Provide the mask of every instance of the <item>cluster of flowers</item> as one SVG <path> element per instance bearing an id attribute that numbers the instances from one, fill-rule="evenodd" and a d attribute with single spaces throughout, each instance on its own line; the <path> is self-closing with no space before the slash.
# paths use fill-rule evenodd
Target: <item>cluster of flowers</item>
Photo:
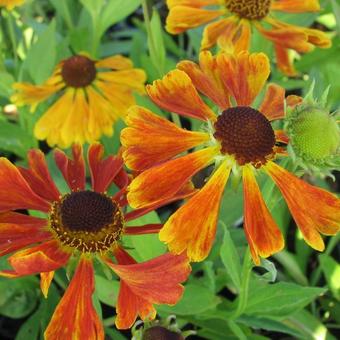
<path id="1" fill-rule="evenodd" d="M 118 328 L 131 328 L 138 315 L 143 319 L 155 319 L 156 311 L 152 304 L 176 304 L 183 292 L 182 284 L 190 274 L 190 261 L 202 261 L 208 256 L 215 238 L 220 204 L 229 176 L 242 177 L 244 200 L 244 229 L 254 263 L 279 251 L 284 247 L 284 239 L 261 194 L 256 178 L 257 174 L 263 172 L 273 180 L 282 194 L 297 225 L 307 243 L 319 251 L 324 250 L 324 242 L 320 234 L 333 235 L 340 229 L 340 200 L 326 190 L 312 186 L 273 161 L 279 158 L 289 157 L 290 129 L 273 129 L 272 121 L 286 121 L 288 112 L 296 112 L 304 103 L 301 97 L 285 95 L 285 89 L 275 84 L 266 84 L 270 71 L 270 62 L 264 53 L 248 53 L 252 26 L 274 43 L 279 69 L 289 75 L 296 74 L 288 53 L 289 48 L 304 53 L 316 46 L 329 47 L 331 42 L 325 34 L 317 30 L 289 25 L 275 19 L 276 11 L 299 13 L 319 10 L 319 1 L 263 0 L 226 1 L 208 0 L 168 0 L 167 31 L 176 34 L 219 18 L 205 27 L 199 62 L 181 61 L 176 68 L 144 89 L 145 75 L 143 70 L 135 69 L 129 59 L 119 55 L 96 61 L 84 53 L 72 56 L 57 65 L 52 76 L 42 86 L 17 82 L 12 100 L 17 106 L 30 105 L 33 112 L 40 103 L 52 100 L 52 104 L 35 125 L 35 136 L 54 147 L 66 148 L 72 146 L 72 159 L 59 149 L 54 150 L 55 162 L 70 189 L 70 193 L 60 193 L 48 170 L 44 154 L 38 150 L 31 150 L 28 155 L 28 168 L 16 166 L 4 158 L 0 158 L 0 256 L 13 253 L 8 259 L 11 269 L 0 272 L 2 276 L 13 277 L 40 274 L 42 292 L 46 297 L 55 271 L 73 259 L 78 261 L 73 277 L 45 332 L 46 339 L 75 338 L 104 339 L 103 328 L 92 304 L 94 288 L 94 260 L 109 266 L 120 279 L 116 324 Z M 158 232 L 160 239 L 168 245 L 169 252 L 143 263 L 137 263 L 123 246 L 123 238 Z M 189 131 L 143 107 L 134 105 L 133 90 L 146 95 L 161 109 L 200 121 L 203 127 L 198 131 Z M 132 225 L 135 219 L 170 202 L 183 199 L 187 200 L 164 224 Z M 112 136 L 114 123 L 122 118 L 127 126 L 121 133 L 122 148 L 118 155 L 105 157 L 103 147 L 96 141 L 103 135 Z M 202 188 L 196 190 L 191 182 L 193 175 L 208 167 L 213 168 L 210 177 Z M 82 146 L 86 142 L 91 143 L 86 154 L 92 188 L 86 186 L 86 169 Z M 334 122 L 337 141 L 333 137 L 331 155 L 339 148 L 339 128 Z M 217 56 L 206 50 L 217 43 L 221 49 Z M 23 213 L 22 210 L 43 212 L 46 217 Z M 107 191 L 114 186 L 116 192 L 112 197 Z M 265 95 L 260 101 L 259 94 L 266 87 Z M 124 169 L 124 164 L 133 172 L 130 176 Z M 134 210 L 127 212 L 128 203 Z"/>

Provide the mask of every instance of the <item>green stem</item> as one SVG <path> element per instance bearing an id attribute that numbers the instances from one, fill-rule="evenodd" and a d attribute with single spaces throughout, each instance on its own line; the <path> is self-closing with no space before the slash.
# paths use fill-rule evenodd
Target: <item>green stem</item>
<path id="1" fill-rule="evenodd" d="M 241 282 L 241 286 L 239 292 L 238 304 L 235 312 L 233 313 L 232 318 L 235 319 L 242 315 L 246 308 L 248 299 L 250 277 L 253 265 L 249 247 L 248 247 L 244 257 L 241 276 L 242 281 Z"/>
<path id="2" fill-rule="evenodd" d="M 237 324 L 237 323 L 231 320 L 228 320 L 227 322 L 229 327 L 233 333 L 237 336 L 238 339 L 243 340 L 247 340 L 247 337 L 242 330 Z"/>
<path id="3" fill-rule="evenodd" d="M 14 21 L 14 19 L 11 12 L 9 11 L 6 12 L 8 13 L 7 20 L 7 25 L 10 39 L 12 47 L 12 51 L 14 58 L 15 66 L 15 70 L 17 67 L 18 62 L 17 49 L 17 40 L 15 32 Z"/>

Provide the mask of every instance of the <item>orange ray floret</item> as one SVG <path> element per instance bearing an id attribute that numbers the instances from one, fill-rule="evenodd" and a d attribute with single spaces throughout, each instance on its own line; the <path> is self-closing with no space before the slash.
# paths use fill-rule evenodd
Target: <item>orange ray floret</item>
<path id="1" fill-rule="evenodd" d="M 269 84 L 263 100 L 259 109 L 260 112 L 263 113 L 266 118 L 271 121 L 284 118 L 285 114 L 285 107 L 284 109 L 285 101 L 285 89 L 278 85 L 274 84 Z"/>

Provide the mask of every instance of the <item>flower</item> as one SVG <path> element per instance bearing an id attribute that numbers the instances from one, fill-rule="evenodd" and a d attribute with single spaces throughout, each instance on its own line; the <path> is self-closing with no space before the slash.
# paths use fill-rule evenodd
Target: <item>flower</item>
<path id="1" fill-rule="evenodd" d="M 142 209 L 124 213 L 123 209 L 127 205 L 125 192 L 129 180 L 122 168 L 123 164 L 121 156 L 110 156 L 103 160 L 103 147 L 99 144 L 91 144 L 88 151 L 88 161 L 92 184 L 92 190 L 85 189 L 85 164 L 81 146 L 73 145 L 73 159 L 69 159 L 61 150 L 55 150 L 55 161 L 71 191 L 61 195 L 49 173 L 43 153 L 39 150 L 31 150 L 28 155 L 29 168 L 17 167 L 5 158 L 0 158 L 0 184 L 2 188 L 0 195 L 0 256 L 15 252 L 7 260 L 13 269 L 1 271 L 0 275 L 7 277 L 17 277 L 40 273 L 42 293 L 46 296 L 55 270 L 66 265 L 71 257 L 78 260 L 77 267 L 68 288 L 58 305 L 45 332 L 46 339 L 78 338 L 97 339 L 104 339 L 103 327 L 92 303 L 92 295 L 94 291 L 94 273 L 93 260 L 96 258 L 113 270 L 120 279 L 120 288 L 116 309 L 117 313 L 116 326 L 124 329 L 132 326 L 138 315 L 143 319 L 154 319 L 156 314 L 153 304 L 175 304 L 181 297 L 184 288 L 179 284 L 188 278 L 190 271 L 188 260 L 183 254 L 178 256 L 167 253 L 142 263 L 137 263 L 124 249 L 120 241 L 123 236 L 157 233 L 162 225 L 150 224 L 142 226 L 131 226 L 126 224 L 154 208 Z M 15 212 L 19 209 L 29 209 L 46 213 L 46 219 Z M 106 191 L 112 183 L 120 189 L 114 196 L 109 196 Z M 185 197 L 188 193 L 183 192 L 181 196 Z M 116 259 L 114 263 L 112 256 Z"/>
<path id="2" fill-rule="evenodd" d="M 127 108 L 135 103 L 132 93 L 134 89 L 142 94 L 144 90 L 145 74 L 142 69 L 134 69 L 131 60 L 120 55 L 113 56 L 97 61 L 92 59 L 85 55 L 74 55 L 60 62 L 56 67 L 51 77 L 43 85 L 34 85 L 26 83 L 15 83 L 13 86 L 16 92 L 11 99 L 17 106 L 30 105 L 32 113 L 36 109 L 37 105 L 45 101 L 52 96 L 57 97 L 55 101 L 36 123 L 33 134 L 40 140 L 46 140 L 50 146 L 56 145 L 65 148 L 74 143 L 92 142 L 98 140 L 102 135 L 113 136 L 113 124 L 120 118 L 124 118 Z"/>
<path id="3" fill-rule="evenodd" d="M 170 72 L 161 79 L 146 87 L 150 98 L 161 108 L 205 122 L 207 132 L 187 131 L 160 117 L 145 108 L 137 106 L 130 108 L 127 118 L 128 127 L 122 130 L 121 141 L 124 147 L 123 157 L 128 167 L 141 173 L 129 184 L 128 201 L 132 207 L 139 208 L 153 204 L 172 196 L 196 173 L 214 163 L 217 168 L 203 187 L 168 219 L 159 234 L 161 240 L 168 244 L 169 250 L 177 255 L 185 250 L 191 261 L 201 261 L 209 254 L 215 235 L 221 198 L 230 173 L 243 177 L 244 207 L 244 228 L 254 262 L 259 264 L 259 256 L 266 257 L 281 250 L 284 245 L 282 234 L 270 213 L 260 192 L 255 175 L 261 171 L 270 176 L 281 192 L 291 212 L 307 243 L 317 250 L 324 250 L 324 243 L 319 233 L 333 236 L 340 228 L 340 201 L 331 193 L 308 184 L 272 161 L 277 155 L 288 155 L 282 146 L 287 142 L 287 138 L 281 130 L 274 131 L 271 122 L 284 116 L 284 89 L 274 84 L 270 84 L 259 107 L 255 108 L 253 103 L 263 87 L 270 73 L 268 58 L 263 53 L 253 54 L 243 51 L 236 55 L 224 53 L 213 57 L 209 51 L 202 51 L 199 66 L 189 60 L 178 63 L 178 69 Z M 201 99 L 198 90 L 218 106 L 218 115 Z M 292 105 L 299 99 L 293 96 L 287 98 L 287 105 Z M 199 150 L 183 155 L 179 154 L 199 146 Z"/>
<path id="4" fill-rule="evenodd" d="M 302 53 L 310 52 L 314 47 L 327 48 L 331 46 L 331 41 L 322 31 L 288 24 L 275 18 L 276 12 L 296 13 L 317 12 L 321 9 L 318 0 L 194 0 L 167 0 L 169 11 L 166 23 L 166 30 L 173 34 L 178 34 L 189 29 L 208 23 L 204 30 L 201 45 L 201 49 L 209 49 L 218 42 L 224 47 L 234 46 L 237 51 L 250 49 L 251 29 L 256 28 L 265 38 L 273 42 L 275 50 L 278 67 L 283 73 L 292 76 L 297 75 L 288 53 L 290 49 Z M 208 6 L 220 5 L 216 8 Z"/>
<path id="5" fill-rule="evenodd" d="M 14 7 L 19 6 L 23 4 L 25 0 L 0 0 L 0 7 L 6 7 L 8 11 L 9 10 L 12 10 Z"/>

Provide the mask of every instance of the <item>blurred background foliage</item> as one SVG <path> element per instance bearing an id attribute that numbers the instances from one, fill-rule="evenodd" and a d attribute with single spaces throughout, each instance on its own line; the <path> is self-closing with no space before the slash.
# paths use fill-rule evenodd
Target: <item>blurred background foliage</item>
<path id="1" fill-rule="evenodd" d="M 157 309 L 162 319 L 174 314 L 181 329 L 194 329 L 197 334 L 190 337 L 200 339 L 335 339 L 340 337 L 340 276 L 338 235 L 328 239 L 325 253 L 321 254 L 314 251 L 305 244 L 289 214 L 285 204 L 271 184 L 263 180 L 262 191 L 275 219 L 285 234 L 287 246 L 285 250 L 262 262 L 249 276 L 245 276 L 249 263 L 243 261 L 247 243 L 242 228 L 242 189 L 240 184 L 236 190 L 231 183 L 225 192 L 215 245 L 208 259 L 202 263 L 193 264 L 193 273 L 187 283 L 183 299 L 175 306 L 161 306 Z M 183 59 L 197 60 L 202 32 L 201 27 L 174 38 L 163 29 L 167 11 L 165 1 L 144 1 L 144 10 L 150 18 L 150 26 L 145 25 L 141 0 L 29 0 L 13 11 L 1 10 L 0 99 L 0 154 L 24 165 L 26 152 L 33 147 L 39 147 L 46 152 L 52 174 L 63 193 L 66 188 L 53 163 L 50 149 L 43 143 L 38 143 L 32 133 L 34 124 L 49 104 L 41 104 L 33 115 L 25 107 L 19 110 L 9 102 L 14 81 L 25 81 L 39 84 L 46 80 L 59 60 L 84 50 L 96 59 L 116 54 L 122 54 L 131 58 L 135 66 L 145 69 L 150 83 L 175 67 L 177 62 Z M 316 49 L 307 55 L 297 56 L 296 67 L 301 74 L 295 78 L 287 78 L 273 66 L 270 80 L 284 86 L 289 94 L 305 95 L 314 79 L 316 81 L 315 96 L 320 97 L 326 87 L 330 86 L 329 105 L 332 112 L 340 107 L 340 3 L 336 0 L 321 0 L 322 11 L 318 14 L 282 15 L 284 21 L 317 28 L 331 33 L 333 46 L 325 50 Z M 0 339 L 40 339 L 55 307 L 67 285 L 68 277 L 66 270 L 58 270 L 47 300 L 40 294 L 38 278 L 32 277 L 11 280 L 0 278 Z M 108 276 L 97 263 L 95 306 L 103 319 L 108 339 L 127 339 L 131 333 L 117 331 L 114 326 L 115 305 L 118 291 L 118 278 Z M 124 243 L 139 262 L 165 252 L 165 248 L 154 234 L 126 239 Z M 140 224 L 163 222 L 180 203 L 176 203 L 140 218 Z M 113 138 L 104 137 L 102 141 L 108 153 L 116 153 L 119 147 L 119 133 L 125 124 L 118 123 Z M 253 51 L 265 51 L 273 61 L 272 46 L 254 34 Z M 319 180 L 317 184 L 340 193 L 339 174 L 335 172 L 337 181 Z M 137 102 L 161 115 L 165 115 L 144 96 L 136 96 Z M 196 122 L 186 119 L 181 122 L 187 128 L 192 127 Z M 150 43 L 147 32 L 152 29 L 154 42 Z M 7 267 L 6 259 L 1 259 L 0 270 Z M 197 176 L 198 186 L 203 177 Z"/>

